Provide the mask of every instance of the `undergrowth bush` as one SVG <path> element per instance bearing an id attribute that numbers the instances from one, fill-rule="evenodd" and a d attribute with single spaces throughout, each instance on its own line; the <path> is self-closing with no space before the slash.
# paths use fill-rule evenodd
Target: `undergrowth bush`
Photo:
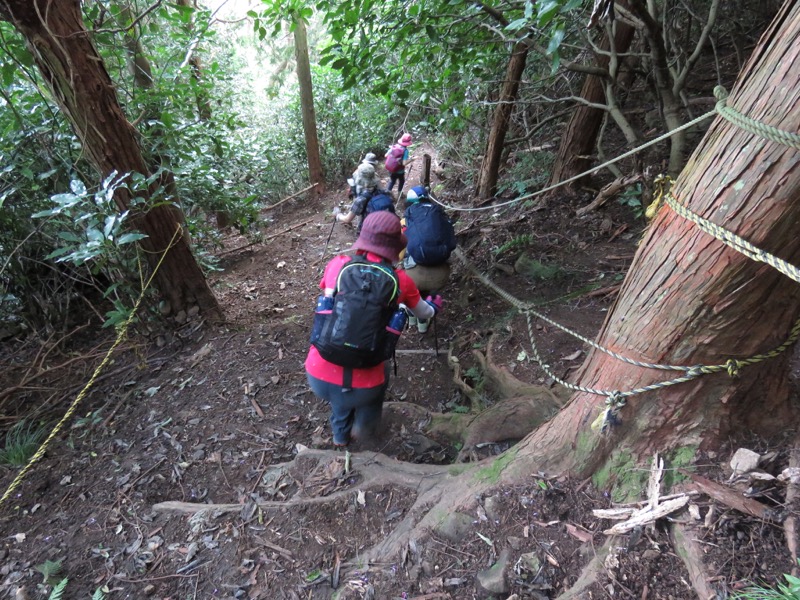
<path id="1" fill-rule="evenodd" d="M 9 429 L 6 434 L 3 447 L 0 451 L 0 464 L 15 467 L 21 467 L 27 464 L 38 448 L 45 435 L 46 431 L 41 427 L 22 419 Z"/>

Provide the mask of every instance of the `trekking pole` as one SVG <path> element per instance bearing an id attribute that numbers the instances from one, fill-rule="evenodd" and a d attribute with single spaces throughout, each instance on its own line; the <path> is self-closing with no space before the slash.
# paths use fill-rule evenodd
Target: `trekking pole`
<path id="1" fill-rule="evenodd" d="M 439 355 L 438 344 L 438 332 L 436 322 L 437 322 L 435 314 L 433 318 L 432 316 L 434 334 L 435 350 L 435 355 L 437 359 Z"/>
<path id="2" fill-rule="evenodd" d="M 334 214 L 333 221 L 333 222 L 322 253 L 319 256 L 324 257 L 327 251 L 328 246 L 332 236 L 337 220 L 337 216 L 335 215 Z"/>

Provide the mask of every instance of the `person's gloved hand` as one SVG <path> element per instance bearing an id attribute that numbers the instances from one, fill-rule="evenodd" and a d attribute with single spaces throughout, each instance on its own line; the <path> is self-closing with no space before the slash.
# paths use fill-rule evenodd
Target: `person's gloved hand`
<path id="1" fill-rule="evenodd" d="M 434 296 L 426 296 L 425 300 L 434 310 L 436 314 L 441 310 L 443 302 L 442 296 L 438 294 Z"/>
<path id="2" fill-rule="evenodd" d="M 333 215 L 336 219 L 341 212 L 341 208 L 340 210 L 339 206 L 335 206 L 333 210 Z"/>

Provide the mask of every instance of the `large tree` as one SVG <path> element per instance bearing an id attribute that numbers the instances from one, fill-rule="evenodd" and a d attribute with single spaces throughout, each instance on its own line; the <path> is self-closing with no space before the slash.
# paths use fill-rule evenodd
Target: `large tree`
<path id="1" fill-rule="evenodd" d="M 83 22 L 78 0 L 1 0 L 0 17 L 10 22 L 24 37 L 44 80 L 52 92 L 53 98 L 69 120 L 87 156 L 103 179 L 113 172 L 150 174 L 138 144 L 136 130 L 126 119 L 118 101 L 115 88 Z M 153 267 L 167 251 L 156 277 L 157 286 L 175 313 L 196 304 L 207 317 L 214 319 L 221 317 L 220 307 L 190 249 L 188 238 L 182 231 L 182 214 L 174 205 L 161 203 L 134 216 L 135 226 L 148 236 L 140 242 Z M 114 199 L 121 211 L 130 209 L 131 194 L 126 188 L 118 188 Z"/>
<path id="2" fill-rule="evenodd" d="M 729 376 L 725 370 L 630 397 L 617 416 L 622 419 L 604 435 L 590 427 L 605 407 L 605 396 L 579 391 L 552 420 L 535 430 L 491 464 L 464 465 L 447 470 L 437 466 L 406 464 L 372 454 L 354 455 L 351 465 L 365 477 L 360 487 L 398 485 L 416 492 L 415 503 L 393 532 L 360 559 L 381 562 L 404 553 L 413 539 L 424 536 L 455 510 L 471 511 L 479 495 L 499 483 L 515 484 L 537 472 L 584 477 L 605 473 L 622 475 L 623 467 L 648 459 L 653 453 L 719 446 L 729 435 L 753 429 L 763 434 L 780 433 L 797 417 L 788 395 L 789 356 L 786 352 L 743 368 L 739 376 Z M 681 365 L 724 364 L 730 359 L 741 360 L 770 350 L 784 342 L 800 313 L 800 285 L 771 267 L 742 255 L 669 208 L 662 208 L 639 248 L 617 302 L 598 336 L 599 344 L 618 353 L 647 362 Z M 800 214 L 800 166 L 796 150 L 741 129 L 718 117 L 676 182 L 673 194 L 684 207 L 791 263 L 800 264 L 800 239 L 795 230 Z M 792 68 L 800 58 L 800 3 L 787 3 L 764 35 L 727 101 L 729 106 L 751 118 L 793 132 L 800 130 L 800 83 Z M 669 372 L 635 366 L 595 351 L 590 354 L 576 378 L 579 384 L 599 390 L 624 391 L 671 378 Z M 307 449 L 300 454 L 303 460 L 329 461 L 334 454 Z M 159 509 L 208 510 L 206 503 L 188 507 L 169 503 Z M 264 509 L 281 508 L 281 502 L 265 502 Z M 320 499 L 292 498 L 293 505 Z"/>

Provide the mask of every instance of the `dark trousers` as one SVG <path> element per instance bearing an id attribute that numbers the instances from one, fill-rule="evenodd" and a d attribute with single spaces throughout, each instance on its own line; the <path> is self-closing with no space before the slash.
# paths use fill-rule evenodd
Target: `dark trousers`
<path id="1" fill-rule="evenodd" d="M 329 403 L 331 410 L 330 420 L 334 445 L 346 445 L 353 438 L 363 439 L 373 436 L 380 422 L 382 414 L 382 407 L 389 380 L 389 365 L 385 363 L 386 375 L 385 383 L 371 388 L 344 388 L 340 385 L 328 383 L 307 374 L 307 380 L 312 391 L 316 396 Z"/>
<path id="2" fill-rule="evenodd" d="M 393 188 L 394 184 L 396 181 L 399 183 L 398 190 L 398 200 L 401 196 L 402 190 L 404 186 L 405 182 L 405 170 L 394 173 L 390 173 L 390 182 L 388 188 L 390 192 Z"/>

